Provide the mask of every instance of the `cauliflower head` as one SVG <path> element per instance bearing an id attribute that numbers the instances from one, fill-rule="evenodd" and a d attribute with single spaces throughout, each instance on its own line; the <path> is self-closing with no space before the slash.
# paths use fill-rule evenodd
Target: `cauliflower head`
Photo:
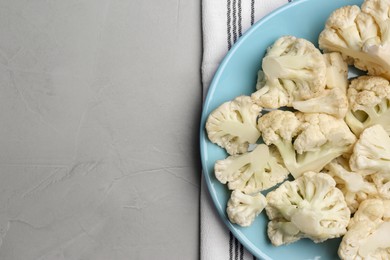
<path id="1" fill-rule="evenodd" d="M 291 36 L 285 36 L 276 40 L 273 45 L 269 47 L 265 56 L 262 61 L 262 67 L 263 71 L 259 73 L 258 77 L 257 90 L 252 96 L 256 103 L 265 108 L 278 108 L 284 106 L 292 106 L 292 101 L 305 100 L 314 97 L 325 88 L 326 80 L 326 65 L 321 53 L 312 43 L 304 39 Z"/>
<path id="2" fill-rule="evenodd" d="M 214 169 L 216 178 L 222 183 L 224 184 L 228 183 L 228 188 L 231 190 L 239 190 L 247 194 L 251 194 L 270 188 L 286 179 L 288 175 L 288 170 L 283 166 L 283 162 L 279 156 L 273 156 L 277 151 L 270 152 L 270 150 L 268 146 L 264 144 L 259 144 L 253 151 L 239 155 L 233 155 L 223 160 L 216 161 Z"/>
<path id="3" fill-rule="evenodd" d="M 355 143 L 356 138 L 342 119 L 338 119 L 330 115 L 317 113 L 306 114 L 298 112 L 294 112 L 278 110 L 274 110 L 266 114 L 259 118 L 257 126 L 262 133 L 263 140 L 268 145 L 276 145 L 286 167 L 296 179 L 303 173 L 307 171 L 319 171 L 328 163 L 350 149 L 351 145 Z"/>
<path id="4" fill-rule="evenodd" d="M 324 167 L 326 173 L 333 177 L 336 182 L 336 187 L 340 189 L 344 196 L 346 202 L 352 214 L 356 211 L 359 206 L 361 202 L 369 198 L 373 198 L 378 193 L 375 185 L 371 177 L 363 175 L 358 172 L 350 171 L 348 160 L 342 157 L 338 157 Z"/>
<path id="5" fill-rule="evenodd" d="M 361 134 L 353 149 L 353 152 L 350 158 L 350 166 L 353 171 L 358 171 L 365 175 L 377 173 L 390 174 L 390 137 L 381 125 L 375 125 L 365 129 Z"/>
<path id="6" fill-rule="evenodd" d="M 341 259 L 390 259 L 390 220 L 389 216 L 390 208 L 390 203 L 388 200 L 374 199 L 369 199 L 362 202 L 348 225 L 348 230 L 344 236 L 338 250 L 338 253 Z"/>
<path id="7" fill-rule="evenodd" d="M 250 144 L 255 144 L 260 137 L 260 133 L 256 126 L 256 121 L 262 108 L 253 102 L 249 96 L 239 96 L 233 100 L 224 103 L 212 112 L 209 116 L 206 122 L 206 130 L 210 141 L 226 149 L 227 153 L 231 155 L 243 153 L 247 151 Z"/>
<path id="8" fill-rule="evenodd" d="M 372 179 L 378 191 L 379 196 L 386 199 L 390 199 L 390 138 L 387 133 L 381 125 L 374 125 L 364 130 L 355 145 L 349 162 L 351 169 L 358 171 L 365 175 L 369 175 Z"/>
<path id="9" fill-rule="evenodd" d="M 375 76 L 361 76 L 351 81 L 347 96 L 348 96 L 350 108 L 345 118 L 346 122 L 354 133 L 358 135 L 366 128 L 373 125 L 378 124 L 382 125 L 390 136 L 390 85 L 389 81 L 381 77 Z"/>
<path id="10" fill-rule="evenodd" d="M 228 199 L 227 207 L 226 211 L 230 222 L 237 224 L 244 227 L 249 226 L 252 224 L 256 216 L 260 214 L 265 207 L 267 202 L 264 196 L 260 193 L 252 195 L 245 194 L 238 190 L 234 190 L 231 194 L 229 201 Z"/>
<path id="11" fill-rule="evenodd" d="M 316 243 L 324 241 L 328 239 L 338 237 L 345 234 L 350 217 L 350 211 L 344 199 L 342 192 L 336 188 L 336 184 L 332 177 L 324 173 L 307 172 L 293 181 L 286 181 L 273 191 L 269 192 L 266 197 L 267 201 L 266 212 L 270 220 L 268 227 L 268 235 L 273 245 L 278 246 L 294 242 L 304 237 L 310 238 Z"/>
<path id="12" fill-rule="evenodd" d="M 325 51 L 340 52 L 349 63 L 362 70 L 367 71 L 371 75 L 376 75 L 385 77 L 390 79 L 390 37 L 388 28 L 390 21 L 389 14 L 390 0 L 366 0 L 362 5 L 361 9 L 355 5 L 342 7 L 334 11 L 329 17 L 326 23 L 325 28 L 320 34 L 319 39 L 319 47 Z"/>
<path id="13" fill-rule="evenodd" d="M 292 107 L 302 112 L 309 113 L 324 113 L 332 115 L 338 118 L 344 118 L 348 110 L 348 101 L 346 93 L 348 85 L 348 65 L 342 58 L 341 54 L 334 52 L 330 53 L 327 53 L 323 55 L 326 62 L 327 73 L 326 74 L 326 89 L 317 96 L 306 100 L 292 102 Z"/>

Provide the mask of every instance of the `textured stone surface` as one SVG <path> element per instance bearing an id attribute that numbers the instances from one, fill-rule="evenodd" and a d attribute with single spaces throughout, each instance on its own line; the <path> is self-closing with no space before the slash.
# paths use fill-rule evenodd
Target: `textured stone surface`
<path id="1" fill-rule="evenodd" d="M 53 1 L 39 0 L 0 0 L 0 260 L 56 259 L 198 259 L 198 205 L 200 170 L 198 154 L 198 127 L 201 99 L 201 90 L 199 70 L 201 56 L 200 1 L 82 0 Z"/>

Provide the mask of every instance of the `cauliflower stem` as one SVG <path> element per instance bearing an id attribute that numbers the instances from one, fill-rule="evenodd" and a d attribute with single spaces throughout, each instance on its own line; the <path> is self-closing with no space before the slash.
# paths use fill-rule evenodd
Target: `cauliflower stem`
<path id="1" fill-rule="evenodd" d="M 304 154 L 296 154 L 292 143 L 287 141 L 280 140 L 273 143 L 278 149 L 280 153 L 287 168 L 295 178 L 296 178 L 303 173 L 309 171 L 319 171 L 327 164 L 340 155 L 345 152 L 345 147 L 335 147 L 328 145 L 323 146 L 321 150 L 309 152 L 305 152 Z"/>
<path id="2" fill-rule="evenodd" d="M 293 108 L 298 110 L 302 112 L 311 113 L 316 112 L 320 113 L 324 113 L 332 115 L 338 118 L 344 118 L 344 117 L 348 110 L 348 103 L 346 95 L 341 89 L 336 88 L 324 91 L 323 94 L 317 97 L 302 101 L 293 101 L 292 104 Z"/>

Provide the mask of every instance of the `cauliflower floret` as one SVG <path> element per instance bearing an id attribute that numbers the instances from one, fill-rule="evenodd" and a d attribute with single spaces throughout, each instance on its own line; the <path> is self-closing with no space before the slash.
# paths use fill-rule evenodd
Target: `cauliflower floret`
<path id="1" fill-rule="evenodd" d="M 266 144 L 269 145 L 282 139 L 291 142 L 292 138 L 296 136 L 298 132 L 301 123 L 298 119 L 293 112 L 280 110 L 273 110 L 259 118 L 258 123 L 258 127 L 262 133 L 263 138 Z"/>
<path id="2" fill-rule="evenodd" d="M 341 89 L 336 88 L 329 90 L 325 90 L 320 96 L 310 99 L 303 101 L 296 101 L 292 102 L 293 108 L 302 112 L 309 113 L 325 113 L 334 116 L 338 118 L 344 118 L 348 110 L 348 101 L 345 93 Z"/>
<path id="3" fill-rule="evenodd" d="M 291 36 L 284 36 L 275 41 L 273 45 L 269 47 L 265 56 L 262 62 L 262 67 L 263 71 L 258 73 L 258 83 L 256 87 L 258 90 L 251 96 L 256 103 L 265 108 L 278 108 L 282 106 L 292 106 L 292 101 L 306 100 L 319 94 L 325 88 L 326 78 L 326 65 L 321 53 L 312 43 L 304 39 L 298 38 Z"/>
<path id="4" fill-rule="evenodd" d="M 356 137 L 351 133 L 348 127 L 342 119 L 338 119 L 330 115 L 317 113 L 305 114 L 298 112 L 293 113 L 289 111 L 275 110 L 262 116 L 258 121 L 258 127 L 262 134 L 264 142 L 268 145 L 274 144 L 280 153 L 286 167 L 295 178 L 299 177 L 303 173 L 307 171 L 319 171 L 333 159 L 348 151 L 353 143 L 356 141 Z"/>
<path id="5" fill-rule="evenodd" d="M 243 153 L 247 151 L 250 144 L 255 144 L 260 137 L 260 133 L 256 126 L 256 120 L 262 108 L 254 103 L 249 96 L 239 96 L 232 101 L 226 102 L 213 111 L 209 116 L 206 123 L 206 130 L 210 141 L 226 149 L 227 152 L 231 155 Z"/>
<path id="6" fill-rule="evenodd" d="M 381 199 L 369 199 L 362 202 L 350 222 L 348 229 L 341 242 L 339 248 L 338 253 L 341 259 L 390 259 L 390 221 L 388 213 L 390 210 L 390 205 L 389 201 L 379 200 Z"/>
<path id="7" fill-rule="evenodd" d="M 381 198 L 388 199 L 390 199 L 390 171 L 386 172 L 384 172 L 372 174 L 371 176 Z"/>
<path id="8" fill-rule="evenodd" d="M 353 132 L 358 135 L 367 127 L 377 124 L 381 124 L 390 136 L 390 86 L 389 81 L 381 77 L 373 76 L 361 76 L 353 80 L 352 80 L 348 90 L 348 96 L 350 107 L 345 119 L 347 123 Z"/>
<path id="9" fill-rule="evenodd" d="M 344 234 L 350 218 L 350 212 L 341 191 L 335 187 L 336 183 L 329 175 L 323 173 L 307 172 L 293 181 L 287 181 L 282 184 L 275 190 L 268 193 L 266 197 L 267 201 L 266 212 L 270 220 L 268 227 L 268 235 L 273 245 L 277 246 L 294 242 L 304 237 L 310 238 L 316 243 L 324 241 L 328 239 L 338 237 Z"/>
<path id="10" fill-rule="evenodd" d="M 381 125 L 374 125 L 364 130 L 355 145 L 349 162 L 352 170 L 358 171 L 366 175 L 370 175 L 378 191 L 379 195 L 383 198 L 390 199 L 390 138 L 387 133 Z"/>
<path id="11" fill-rule="evenodd" d="M 356 141 L 356 137 L 350 131 L 348 127 L 343 120 L 331 116 L 326 114 L 316 113 L 312 113 L 308 114 L 304 113 L 296 113 L 297 118 L 303 123 L 300 127 L 301 133 L 296 138 L 294 142 L 294 147 L 299 155 L 305 152 L 316 152 L 322 150 L 324 145 L 329 146 L 326 148 L 334 148 L 346 145 L 348 147 Z M 340 148 L 345 152 L 350 149 Z"/>
<path id="12" fill-rule="evenodd" d="M 326 23 L 325 28 L 320 34 L 319 39 L 319 47 L 325 51 L 331 51 L 340 52 L 349 63 L 362 70 L 367 71 L 371 75 L 376 75 L 385 77 L 390 79 L 390 55 L 389 20 L 389 11 L 390 1 L 386 0 L 366 0 L 363 4 L 361 10 L 357 5 L 340 7 L 331 14 Z"/>
<path id="13" fill-rule="evenodd" d="M 366 175 L 376 173 L 390 174 L 390 138 L 387 133 L 381 125 L 375 125 L 365 129 L 361 134 L 353 149 L 353 152 L 349 161 L 351 169 L 354 171 L 358 171 Z"/>
<path id="14" fill-rule="evenodd" d="M 340 189 L 343 192 L 345 200 L 351 212 L 354 213 L 357 209 L 360 203 L 365 200 L 373 197 L 377 195 L 377 190 L 370 176 L 365 176 L 357 172 L 352 171 L 349 167 L 348 160 L 342 157 L 338 157 L 332 161 L 332 162 L 325 166 L 326 173 L 332 176 L 336 183 L 336 187 Z"/>
<path id="15" fill-rule="evenodd" d="M 348 226 L 348 228 L 350 228 L 356 225 L 359 225 L 360 222 L 367 221 L 378 223 L 382 222 L 382 220 L 389 220 L 390 202 L 389 200 L 384 200 L 376 198 L 371 198 L 361 203 L 361 204 L 358 209 L 355 213 Z"/>
<path id="16" fill-rule="evenodd" d="M 292 101 L 292 107 L 302 112 L 309 113 L 324 113 L 332 115 L 338 118 L 344 118 L 344 117 L 348 110 L 348 102 L 346 94 L 346 90 L 348 86 L 348 66 L 339 53 L 332 52 L 334 53 L 327 53 L 323 55 L 326 62 L 327 69 L 326 78 L 326 89 L 318 96 L 307 100 L 299 101 Z"/>
<path id="17" fill-rule="evenodd" d="M 251 195 L 245 194 L 238 190 L 234 190 L 231 194 L 231 196 L 227 204 L 227 208 L 226 210 L 228 217 L 231 222 L 239 225 L 245 227 L 251 225 L 257 215 L 260 214 L 265 207 L 267 202 L 264 196 L 260 193 L 254 194 L 256 195 Z"/>
<path id="18" fill-rule="evenodd" d="M 228 188 L 232 190 L 240 190 L 247 194 L 255 193 L 272 187 L 287 178 L 288 172 L 279 156 L 274 156 L 270 151 L 268 146 L 264 144 L 259 144 L 253 151 L 240 155 L 234 155 L 222 160 L 216 161 L 214 169 L 216 177 L 221 183 L 226 184 L 228 181 Z"/>

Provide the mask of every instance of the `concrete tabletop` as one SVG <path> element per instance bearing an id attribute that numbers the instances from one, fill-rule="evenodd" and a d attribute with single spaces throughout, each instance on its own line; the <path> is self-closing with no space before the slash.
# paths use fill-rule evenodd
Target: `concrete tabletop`
<path id="1" fill-rule="evenodd" d="M 72 0 L 60 1 L 0 0 L 0 260 L 103 259 L 199 259 L 199 198 L 200 166 L 198 152 L 198 129 L 201 106 L 201 87 L 200 78 L 201 42 L 200 1 L 170 0 L 166 1 L 118 0 Z"/>

